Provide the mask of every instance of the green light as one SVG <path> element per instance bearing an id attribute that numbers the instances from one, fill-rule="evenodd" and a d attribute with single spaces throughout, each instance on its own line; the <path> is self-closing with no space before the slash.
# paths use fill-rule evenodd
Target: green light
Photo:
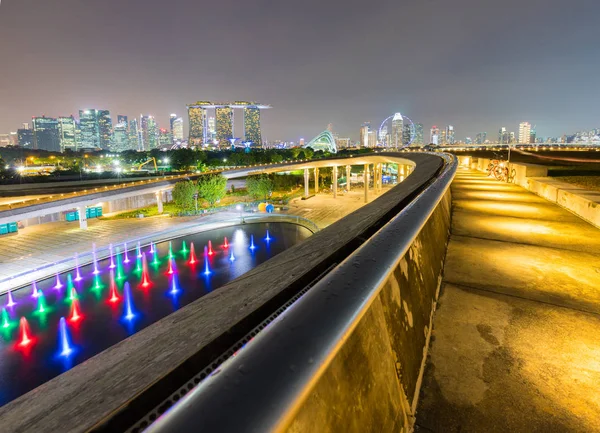
<path id="1" fill-rule="evenodd" d="M 102 289 L 102 285 L 101 283 L 100 276 L 99 274 L 94 276 L 94 284 L 92 290 L 96 291 Z"/>
<path id="2" fill-rule="evenodd" d="M 74 286 L 71 274 L 69 273 L 67 276 L 67 289 L 70 293 L 73 290 Z"/>
<path id="3" fill-rule="evenodd" d="M 185 239 L 182 243 L 182 247 L 180 252 L 184 255 L 186 255 L 188 252 L 188 248 L 187 250 Z"/>
<path id="4" fill-rule="evenodd" d="M 3 307 L 2 312 L 2 328 L 4 328 L 5 329 L 10 327 L 10 324 L 8 312 Z"/>
<path id="5" fill-rule="evenodd" d="M 170 240 L 169 242 L 169 249 L 168 258 L 171 259 L 174 257 L 172 250 L 172 244 Z"/>
<path id="6" fill-rule="evenodd" d="M 73 300 L 77 299 L 77 293 L 75 287 L 71 287 L 70 292 L 69 290 L 69 295 L 68 300 L 72 302 Z"/>
<path id="7" fill-rule="evenodd" d="M 142 270 L 142 263 L 141 258 L 138 257 L 136 260 L 136 266 L 135 271 L 137 274 L 141 274 Z"/>
<path id="8" fill-rule="evenodd" d="M 38 305 L 37 312 L 38 314 L 42 314 L 46 312 L 46 305 L 45 300 L 43 295 L 40 295 L 38 298 Z"/>
<path id="9" fill-rule="evenodd" d="M 152 264 L 156 266 L 157 266 L 161 263 L 160 262 L 158 258 L 157 250 L 155 247 L 153 255 L 153 259 Z"/>

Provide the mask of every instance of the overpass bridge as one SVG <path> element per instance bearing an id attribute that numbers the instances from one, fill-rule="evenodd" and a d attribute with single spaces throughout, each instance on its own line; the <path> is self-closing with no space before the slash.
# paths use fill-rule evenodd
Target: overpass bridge
<path id="1" fill-rule="evenodd" d="M 0 409 L 0 419 L 9 431 L 101 431 L 312 432 L 404 432 L 596 431 L 600 430 L 600 369 L 597 364 L 600 299 L 596 288 L 600 287 L 600 238 L 598 229 L 519 187 L 495 181 L 469 168 L 458 169 L 457 158 L 445 154 L 390 153 L 380 157 L 414 167 L 409 178 L 379 198 L 262 265 Z M 349 161 L 339 160 L 332 164 L 344 167 Z"/>

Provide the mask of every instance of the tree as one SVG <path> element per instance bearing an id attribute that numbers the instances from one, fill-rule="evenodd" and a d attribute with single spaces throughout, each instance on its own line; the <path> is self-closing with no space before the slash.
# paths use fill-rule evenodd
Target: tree
<path id="1" fill-rule="evenodd" d="M 211 206 L 225 196 L 226 190 L 227 179 L 219 173 L 215 175 L 209 175 L 203 176 L 199 179 L 198 184 L 198 190 L 199 196 L 208 201 Z"/>
<path id="2" fill-rule="evenodd" d="M 264 198 L 265 200 L 268 198 L 274 187 L 273 181 L 269 177 L 268 175 L 258 175 L 256 176 L 251 176 L 247 178 L 246 183 L 247 190 L 250 195 L 256 199 L 260 199 Z"/>
<path id="3" fill-rule="evenodd" d="M 176 205 L 183 210 L 190 210 L 194 209 L 194 203 L 195 199 L 194 197 L 197 192 L 197 188 L 194 182 L 190 181 L 182 181 L 176 183 L 173 189 L 172 195 Z"/>

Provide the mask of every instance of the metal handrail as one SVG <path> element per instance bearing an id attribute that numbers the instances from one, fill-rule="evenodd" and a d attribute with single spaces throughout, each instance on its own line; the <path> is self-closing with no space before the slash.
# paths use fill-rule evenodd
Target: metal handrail
<path id="1" fill-rule="evenodd" d="M 149 433 L 194 430 L 211 431 L 259 432 L 276 431 L 287 426 L 304 399 L 362 318 L 390 275 L 402 259 L 447 192 L 458 166 L 456 158 L 450 155 L 437 155 L 445 159 L 445 165 L 438 177 L 417 197 L 352 254 L 329 273 L 234 356 L 226 361 L 210 376 L 202 382 L 177 404 L 148 428 Z"/>

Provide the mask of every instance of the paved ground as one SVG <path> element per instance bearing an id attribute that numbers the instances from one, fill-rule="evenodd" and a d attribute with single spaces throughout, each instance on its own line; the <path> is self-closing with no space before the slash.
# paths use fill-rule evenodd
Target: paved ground
<path id="1" fill-rule="evenodd" d="M 442 292 L 435 317 L 430 352 L 417 413 L 417 432 L 600 432 L 600 231 L 567 211 L 514 185 L 503 184 L 472 171 L 459 172 L 452 186 L 453 202 L 452 232 L 446 260 Z"/>
<path id="2" fill-rule="evenodd" d="M 77 222 L 60 222 L 31 226 L 19 231 L 17 235 L 6 236 L 0 244 L 0 280 L 24 273 L 28 274 L 0 284 L 0 293 L 23 284 L 47 274 L 47 270 L 30 273 L 33 269 L 52 265 L 59 261 L 72 258 L 76 252 L 80 254 L 91 251 L 93 242 L 99 250 L 109 245 L 121 243 L 125 240 L 132 242 L 144 237 L 147 241 L 163 239 L 174 231 L 181 234 L 187 231 L 199 229 L 198 225 L 204 225 L 206 229 L 223 220 L 231 220 L 239 218 L 238 212 L 223 212 L 209 216 L 183 218 L 155 217 L 140 219 L 105 220 L 88 219 L 88 230 L 80 230 Z M 362 189 L 345 194 L 340 194 L 336 200 L 331 194 L 319 194 L 307 200 L 296 199 L 290 204 L 288 214 L 300 216 L 309 219 L 322 228 L 334 222 L 364 205 L 364 193 Z M 371 192 L 368 199 L 372 200 L 378 197 Z M 69 263 L 61 267 L 66 270 Z"/>

